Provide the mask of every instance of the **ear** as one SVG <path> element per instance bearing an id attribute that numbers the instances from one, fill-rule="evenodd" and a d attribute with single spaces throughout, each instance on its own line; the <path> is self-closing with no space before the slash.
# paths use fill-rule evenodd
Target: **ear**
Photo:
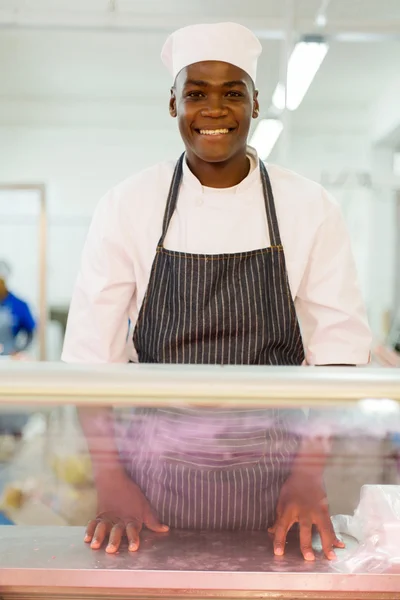
<path id="1" fill-rule="evenodd" d="M 176 118 L 177 116 L 176 97 L 175 88 L 171 88 L 171 95 L 169 105 L 169 110 L 171 117 Z"/>
<path id="2" fill-rule="evenodd" d="M 258 90 L 255 90 L 254 92 L 253 103 L 253 110 L 252 117 L 255 119 L 257 119 L 259 115 L 260 107 L 258 97 Z"/>

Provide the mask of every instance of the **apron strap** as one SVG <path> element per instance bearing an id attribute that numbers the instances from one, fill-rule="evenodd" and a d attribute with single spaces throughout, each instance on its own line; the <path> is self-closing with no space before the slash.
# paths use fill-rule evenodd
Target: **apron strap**
<path id="1" fill-rule="evenodd" d="M 177 162 L 174 172 L 168 196 L 163 220 L 162 235 L 158 245 L 159 247 L 163 246 L 172 216 L 175 210 L 177 202 L 179 190 L 183 174 L 183 162 L 185 153 L 183 153 Z"/>
<path id="2" fill-rule="evenodd" d="M 270 241 L 271 246 L 281 246 L 281 241 L 277 216 L 272 188 L 269 176 L 265 165 L 260 159 L 260 171 L 264 196 Z"/>

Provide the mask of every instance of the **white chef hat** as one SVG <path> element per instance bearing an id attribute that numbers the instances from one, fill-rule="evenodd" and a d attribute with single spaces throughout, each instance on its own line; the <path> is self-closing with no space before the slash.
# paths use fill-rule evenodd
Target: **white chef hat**
<path id="1" fill-rule="evenodd" d="M 164 64 L 172 75 L 174 80 L 182 69 L 192 64 L 205 61 L 219 61 L 232 64 L 240 68 L 248 74 L 255 83 L 258 59 L 262 51 L 261 43 L 251 31 L 242 25 L 230 22 L 226 23 L 192 25 L 175 31 L 166 41 L 162 50 L 161 57 Z"/>
<path id="2" fill-rule="evenodd" d="M 9 277 L 11 273 L 11 269 L 7 262 L 3 260 L 0 260 L 0 279 L 3 279 L 1 280 L 6 281 Z"/>

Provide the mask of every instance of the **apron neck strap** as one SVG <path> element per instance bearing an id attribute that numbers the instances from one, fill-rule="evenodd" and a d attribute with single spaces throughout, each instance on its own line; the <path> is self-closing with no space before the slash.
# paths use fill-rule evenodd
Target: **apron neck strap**
<path id="1" fill-rule="evenodd" d="M 168 229 L 171 219 L 176 207 L 179 191 L 180 186 L 183 174 L 183 161 L 186 153 L 183 153 L 177 162 L 174 172 L 167 200 L 163 221 L 162 231 L 162 235 L 159 242 L 158 246 L 163 246 Z"/>
<path id="2" fill-rule="evenodd" d="M 278 222 L 275 205 L 274 197 L 270 180 L 265 164 L 260 160 L 259 164 L 265 204 L 269 234 L 271 246 L 281 246 L 281 241 Z"/>

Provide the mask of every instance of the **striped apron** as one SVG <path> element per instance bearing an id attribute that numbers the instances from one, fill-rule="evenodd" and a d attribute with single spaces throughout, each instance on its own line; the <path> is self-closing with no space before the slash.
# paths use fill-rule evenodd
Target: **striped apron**
<path id="1" fill-rule="evenodd" d="M 141 363 L 174 363 L 254 365 L 299 365 L 305 360 L 300 330 L 290 290 L 270 180 L 264 164 L 260 162 L 261 175 L 271 247 L 242 253 L 210 255 L 185 253 L 164 249 L 164 242 L 178 199 L 184 155 L 175 168 L 165 212 L 162 233 L 152 268 L 147 291 L 132 338 Z M 288 411 L 276 410 L 183 409 L 138 409 L 134 411 L 121 451 L 130 475 L 143 491 L 163 523 L 182 529 L 265 529 L 274 521 L 275 509 L 281 488 L 290 471 L 291 464 L 300 440 L 293 430 Z"/>

